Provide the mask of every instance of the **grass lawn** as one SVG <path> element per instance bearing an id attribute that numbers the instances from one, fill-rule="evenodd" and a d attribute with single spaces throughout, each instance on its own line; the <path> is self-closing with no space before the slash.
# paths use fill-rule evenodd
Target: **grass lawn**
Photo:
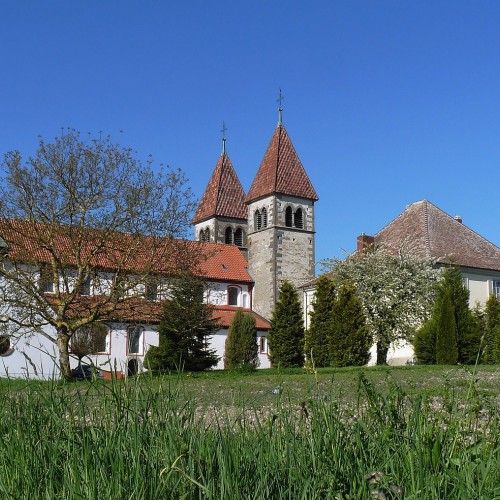
<path id="1" fill-rule="evenodd" d="M 143 375 L 125 380 L 65 383 L 0 379 L 0 434 L 4 450 L 0 458 L 0 498 L 83 498 L 87 499 L 170 498 L 336 498 L 341 499 L 386 498 L 468 498 L 500 499 L 500 433 L 498 423 L 500 403 L 500 367 L 414 367 L 323 369 L 311 374 L 301 370 L 262 370 L 252 373 L 205 372 L 157 376 Z"/>

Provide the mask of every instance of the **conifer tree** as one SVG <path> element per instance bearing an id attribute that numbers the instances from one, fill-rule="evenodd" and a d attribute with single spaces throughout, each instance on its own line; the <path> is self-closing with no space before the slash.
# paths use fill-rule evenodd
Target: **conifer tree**
<path id="1" fill-rule="evenodd" d="M 334 366 L 362 366 L 368 363 L 370 356 L 370 349 L 373 340 L 364 315 L 362 303 L 353 284 L 346 281 L 340 289 L 332 310 L 331 323 L 330 351 L 331 364 Z"/>
<path id="2" fill-rule="evenodd" d="M 439 315 L 437 319 L 436 342 L 436 364 L 456 364 L 458 360 L 457 324 L 456 324 L 454 307 L 448 290 L 446 290 L 441 299 L 440 306 Z"/>
<path id="3" fill-rule="evenodd" d="M 254 369 L 259 365 L 256 322 L 254 317 L 238 309 L 229 329 L 225 344 L 224 361 L 224 367 L 227 369 L 250 368 Z"/>
<path id="4" fill-rule="evenodd" d="M 500 363 L 500 302 L 495 295 L 490 295 L 485 308 L 485 346 L 483 354 L 483 361 L 489 364 Z"/>
<path id="5" fill-rule="evenodd" d="M 331 317 L 332 311 L 335 301 L 335 289 L 333 280 L 324 274 L 318 280 L 315 291 L 315 300 L 313 304 L 313 308 L 310 314 L 310 324 L 309 328 L 305 333 L 305 354 L 309 362 L 314 363 L 314 367 L 323 367 L 330 366 L 330 359 L 329 348 L 331 333 Z"/>
<path id="6" fill-rule="evenodd" d="M 163 313 L 158 329 L 159 337 L 159 347 L 152 346 L 148 351 L 145 361 L 146 366 L 152 369 L 198 371 L 210 368 L 217 364 L 218 358 L 213 350 L 208 347 L 210 338 L 218 329 L 217 320 L 212 317 L 212 308 L 203 301 L 204 288 L 203 283 L 200 279 L 189 274 L 182 274 L 173 281 L 170 291 L 170 300 L 165 302 Z"/>
<path id="7" fill-rule="evenodd" d="M 289 281 L 284 281 L 280 288 L 280 295 L 272 315 L 271 326 L 268 336 L 269 356 L 272 367 L 302 367 L 304 364 L 304 333 L 302 309 L 298 294 L 293 285 Z"/>
<path id="8" fill-rule="evenodd" d="M 416 332 L 413 343 L 415 355 L 419 364 L 426 364 L 424 365 L 436 364 L 436 339 L 437 329 L 435 316 L 430 319 Z"/>

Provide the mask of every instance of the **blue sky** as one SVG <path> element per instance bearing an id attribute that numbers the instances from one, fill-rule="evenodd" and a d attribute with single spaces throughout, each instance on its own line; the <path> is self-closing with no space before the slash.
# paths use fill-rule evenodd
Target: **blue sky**
<path id="1" fill-rule="evenodd" d="M 221 151 L 222 121 L 227 125 L 227 151 L 246 191 L 250 186 L 277 123 L 277 88 L 283 88 L 284 124 L 321 200 L 316 204 L 317 260 L 354 250 L 357 234 L 374 234 L 411 203 L 426 198 L 451 215 L 461 215 L 466 225 L 500 246 L 499 206 L 500 118 L 500 1 L 372 1 L 215 1 L 44 0 L 0 1 L 0 154 L 16 148 L 26 155 L 33 153 L 39 135 L 49 139 L 60 133 L 61 127 L 73 127 L 85 133 L 103 131 L 138 151 L 139 156 L 184 169 L 195 195 L 200 198 Z"/>

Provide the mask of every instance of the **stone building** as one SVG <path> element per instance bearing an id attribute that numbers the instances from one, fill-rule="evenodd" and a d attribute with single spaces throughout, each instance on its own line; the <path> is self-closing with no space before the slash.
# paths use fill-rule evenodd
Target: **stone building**
<path id="1" fill-rule="evenodd" d="M 281 107 L 278 123 L 249 191 L 246 195 L 226 151 L 224 138 L 222 151 L 193 219 L 196 240 L 237 245 L 247 258 L 249 274 L 254 281 L 254 288 L 252 309 L 265 318 L 270 318 L 279 294 L 280 283 L 284 280 L 289 280 L 297 287 L 314 277 L 315 251 L 315 231 L 314 204 L 318 197 L 296 152 L 281 119 Z"/>

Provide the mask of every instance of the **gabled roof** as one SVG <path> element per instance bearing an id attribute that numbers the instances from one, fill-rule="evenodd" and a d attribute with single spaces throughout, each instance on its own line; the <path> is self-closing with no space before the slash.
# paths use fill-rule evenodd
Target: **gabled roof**
<path id="1" fill-rule="evenodd" d="M 230 327 L 236 313 L 240 308 L 232 306 L 214 306 L 212 316 L 214 318 L 218 318 L 217 324 L 226 327 Z M 256 326 L 258 330 L 268 330 L 270 327 L 270 323 L 261 316 L 256 313 L 252 311 L 247 309 L 243 309 L 243 312 L 252 316 L 256 319 Z"/>
<path id="2" fill-rule="evenodd" d="M 191 221 L 195 224 L 202 221 L 216 216 L 247 220 L 247 209 L 245 205 L 245 193 L 229 158 L 229 156 L 223 151 L 218 161 L 203 195 L 195 215 Z"/>
<path id="3" fill-rule="evenodd" d="M 247 271 L 247 262 L 237 246 L 203 242 L 198 242 L 117 232 L 112 233 L 93 229 L 81 229 L 77 227 L 46 225 L 26 220 L 14 220 L 0 219 L 0 235 L 9 245 L 8 257 L 13 261 L 27 263 L 51 263 L 51 251 L 63 266 L 74 267 L 78 261 L 88 262 L 92 267 L 114 271 L 117 270 L 133 272 L 147 269 L 154 273 L 170 275 L 179 270 L 190 270 L 202 278 L 222 281 L 253 282 Z"/>
<path id="4" fill-rule="evenodd" d="M 422 257 L 435 259 L 441 263 L 453 263 L 466 267 L 500 271 L 500 248 L 496 246 L 466 226 L 459 220 L 452 217 L 427 200 L 422 200 L 409 205 L 402 213 L 375 235 L 375 244 L 385 246 L 397 250 L 401 249 L 406 253 L 414 254 Z"/>
<path id="5" fill-rule="evenodd" d="M 276 193 L 298 197 L 316 201 L 318 197 L 303 167 L 301 162 L 283 125 L 279 124 L 275 131 L 249 192 L 245 200 L 248 203 L 257 199 Z"/>

